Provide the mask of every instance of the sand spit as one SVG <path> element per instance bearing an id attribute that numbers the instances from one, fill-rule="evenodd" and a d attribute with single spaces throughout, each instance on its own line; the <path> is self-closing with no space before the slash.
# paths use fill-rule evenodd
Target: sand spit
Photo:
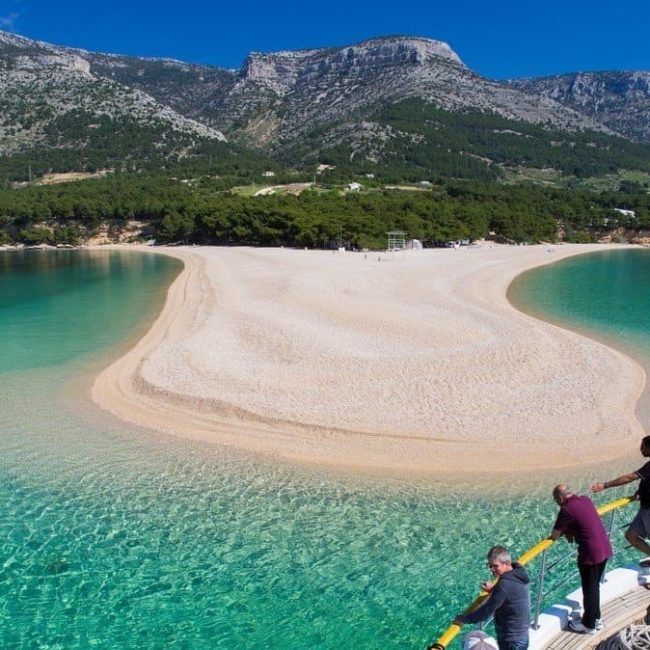
<path id="1" fill-rule="evenodd" d="M 635 452 L 642 431 L 633 411 L 645 382 L 642 366 L 600 343 L 518 312 L 506 299 L 507 284 L 522 271 L 575 254 L 603 250 L 605 246 L 514 247 L 485 245 L 473 248 L 417 251 L 379 262 L 377 254 L 246 248 L 176 248 L 166 251 L 185 260 L 185 269 L 170 288 L 165 308 L 144 339 L 97 377 L 92 392 L 95 402 L 124 419 L 159 431 L 211 441 L 298 462 L 409 475 L 486 471 L 505 472 L 582 465 Z"/>

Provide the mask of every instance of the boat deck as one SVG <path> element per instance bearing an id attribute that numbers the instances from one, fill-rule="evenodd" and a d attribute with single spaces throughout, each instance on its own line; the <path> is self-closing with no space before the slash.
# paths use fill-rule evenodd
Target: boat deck
<path id="1" fill-rule="evenodd" d="M 578 589 L 571 593 L 562 600 L 544 610 L 540 616 L 538 628 L 531 630 L 530 638 L 530 650 L 559 650 L 595 648 L 598 644 L 634 622 L 643 619 L 650 604 L 650 591 L 643 586 L 650 581 L 650 569 L 641 569 L 638 565 L 632 564 L 625 567 L 615 569 L 606 573 L 604 582 L 601 586 L 601 610 L 606 629 L 596 635 L 582 635 L 567 630 L 568 619 L 575 617 L 582 609 L 582 590 Z"/>
<path id="2" fill-rule="evenodd" d="M 628 626 L 643 619 L 650 604 L 650 591 L 642 587 L 637 587 L 609 601 L 602 608 L 602 616 L 605 623 L 605 628 L 598 635 L 592 636 L 578 634 L 570 631 L 564 630 L 551 641 L 546 647 L 550 650 L 568 650 L 595 649 L 602 642 L 609 638 L 614 634 Z"/>

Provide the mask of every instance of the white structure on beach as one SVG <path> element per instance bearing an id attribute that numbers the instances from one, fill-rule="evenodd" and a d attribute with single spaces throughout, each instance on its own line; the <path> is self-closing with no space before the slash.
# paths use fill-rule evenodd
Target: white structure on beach
<path id="1" fill-rule="evenodd" d="M 403 253 L 406 248 L 406 235 L 405 231 L 399 230 L 388 231 L 387 234 L 388 239 L 387 246 L 387 253 L 390 259 L 392 258 L 394 253 L 399 252 Z"/>

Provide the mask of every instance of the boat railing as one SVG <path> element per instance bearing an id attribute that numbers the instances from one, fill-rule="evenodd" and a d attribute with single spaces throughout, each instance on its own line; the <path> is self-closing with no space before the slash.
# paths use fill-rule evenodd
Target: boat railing
<path id="1" fill-rule="evenodd" d="M 535 582 L 536 597 L 531 605 L 531 625 L 532 629 L 538 629 L 540 615 L 547 598 L 578 575 L 576 571 L 564 577 L 547 589 L 547 583 L 550 575 L 560 566 L 576 556 L 576 551 L 572 550 L 549 562 L 548 551 L 555 542 L 548 537 L 529 549 L 518 558 L 517 562 L 522 565 L 526 565 L 538 558 L 540 563 Z M 635 497 L 624 497 L 596 508 L 600 516 L 610 515 L 605 526 L 611 541 L 614 532 L 623 528 L 628 524 L 616 526 L 617 514 L 620 509 L 635 501 Z M 428 646 L 426 650 L 445 650 L 459 633 L 462 628 L 453 622 L 439 638 Z M 488 591 L 481 591 L 471 604 L 466 608 L 465 613 L 470 613 L 479 607 L 489 596 Z M 617 549 L 613 542 L 614 555 L 625 549 Z"/>

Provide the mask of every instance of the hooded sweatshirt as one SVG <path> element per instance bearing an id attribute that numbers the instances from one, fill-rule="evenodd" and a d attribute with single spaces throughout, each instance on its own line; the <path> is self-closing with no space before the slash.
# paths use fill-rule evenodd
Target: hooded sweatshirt
<path id="1" fill-rule="evenodd" d="M 486 600 L 482 605 L 470 614 L 463 614 L 457 618 L 463 623 L 478 623 L 487 620 L 493 616 L 497 638 L 501 641 L 520 641 L 528 638 L 530 619 L 530 579 L 522 566 L 515 562 L 512 569 L 502 575 Z"/>

